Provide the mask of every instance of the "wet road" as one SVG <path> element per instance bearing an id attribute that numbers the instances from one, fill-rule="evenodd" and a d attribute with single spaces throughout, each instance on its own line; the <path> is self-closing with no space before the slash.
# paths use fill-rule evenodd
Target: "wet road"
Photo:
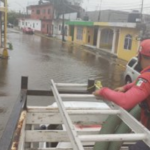
<path id="1" fill-rule="evenodd" d="M 119 66 L 120 60 L 111 57 L 106 54 L 102 54 L 101 58 L 97 59 L 93 56 L 88 54 L 82 50 L 78 47 L 74 47 L 70 45 L 63 44 L 59 41 L 51 40 L 34 35 L 25 35 L 21 33 L 14 33 L 10 32 L 8 36 L 10 41 L 13 43 L 13 51 L 9 51 L 9 56 L 10 56 L 8 60 L 0 59 L 0 94 L 1 98 L 0 103 L 0 112 L 1 114 L 0 119 L 2 123 L 0 125 L 0 134 L 3 129 L 9 115 L 17 98 L 16 98 L 20 90 L 20 86 L 21 76 L 29 76 L 29 89 L 41 89 L 46 90 L 50 89 L 50 79 L 55 79 L 53 80 L 57 82 L 74 83 L 87 83 L 88 78 L 93 78 L 98 79 L 102 81 L 103 86 L 107 86 L 113 88 L 122 85 L 122 76 L 124 69 L 123 67 Z M 39 102 L 39 104 L 43 104 L 45 102 Z"/>

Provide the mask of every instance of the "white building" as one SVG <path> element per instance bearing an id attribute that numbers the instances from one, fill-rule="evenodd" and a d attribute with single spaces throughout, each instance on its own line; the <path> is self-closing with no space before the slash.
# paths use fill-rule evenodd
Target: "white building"
<path id="1" fill-rule="evenodd" d="M 20 19 L 19 22 L 19 28 L 21 29 L 25 27 L 30 27 L 31 28 L 35 31 L 41 31 L 41 20 L 27 19 Z"/>
<path id="2" fill-rule="evenodd" d="M 62 14 L 58 19 L 54 19 L 52 23 L 52 27 L 53 31 L 52 29 L 53 33 L 52 31 L 52 36 L 57 38 L 60 39 L 62 38 Z M 65 21 L 67 21 L 76 20 L 77 18 L 77 13 L 71 13 L 69 14 L 65 14 L 64 19 L 65 17 Z M 68 34 L 68 25 L 65 24 L 64 30 L 65 34 L 65 40 Z"/>

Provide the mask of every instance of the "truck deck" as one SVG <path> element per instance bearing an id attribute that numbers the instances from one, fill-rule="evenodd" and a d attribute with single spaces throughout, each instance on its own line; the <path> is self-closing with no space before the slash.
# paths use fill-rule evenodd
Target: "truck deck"
<path id="1" fill-rule="evenodd" d="M 15 105 L 12 113 L 2 137 L 0 140 L 0 150 L 98 150 L 110 150 L 115 148 L 115 150 L 127 150 L 129 145 L 135 143 L 136 141 L 143 140 L 150 147 L 150 132 L 133 116 L 139 112 L 136 106 L 136 113 L 132 110 L 128 112 L 115 104 L 111 102 L 101 99 L 97 99 L 87 90 L 88 84 L 70 84 L 56 83 L 51 79 L 51 91 L 47 91 L 31 90 L 28 89 L 28 78 L 23 76 L 21 84 L 21 91 L 18 100 Z M 47 106 L 42 107 L 36 106 L 27 106 L 27 100 L 28 96 L 38 96 L 43 96 L 54 97 L 56 101 L 54 104 Z M 72 98 L 76 99 L 75 101 L 71 102 Z M 87 101 L 80 101 L 84 98 Z M 124 126 L 123 130 L 119 130 Z"/>

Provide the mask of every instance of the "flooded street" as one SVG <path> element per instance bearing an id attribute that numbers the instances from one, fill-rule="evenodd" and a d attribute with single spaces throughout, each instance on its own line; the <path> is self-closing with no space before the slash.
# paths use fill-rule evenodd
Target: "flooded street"
<path id="1" fill-rule="evenodd" d="M 20 86 L 20 82 L 21 76 L 29 76 L 29 87 L 44 89 L 49 88 L 50 84 L 50 79 L 54 79 L 57 82 L 85 83 L 89 78 L 100 79 L 104 86 L 114 87 L 120 85 L 122 72 L 124 68 L 121 67 L 116 64 L 116 59 L 112 57 L 102 55 L 102 58 L 96 60 L 95 57 L 86 53 L 78 47 L 73 47 L 67 44 L 63 44 L 59 41 L 55 40 L 51 40 L 44 38 L 39 37 L 35 35 L 31 36 L 29 35 L 25 35 L 21 33 L 15 34 L 17 33 L 10 33 L 9 38 L 13 45 L 14 50 L 9 52 L 10 59 L 6 60 L 1 60 L 1 64 L 0 89 L 4 95 L 10 95 L 14 93 L 18 93 Z"/>
<path id="2" fill-rule="evenodd" d="M 76 83 L 87 83 L 88 79 L 91 78 L 97 79 L 102 81 L 103 86 L 107 86 L 113 88 L 119 86 L 123 83 L 122 81 L 122 77 L 124 69 L 122 66 L 118 65 L 121 61 L 117 59 L 106 54 L 102 54 L 101 58 L 97 59 L 92 55 L 88 54 L 83 50 L 79 47 L 75 46 L 74 47 L 69 44 L 64 44 L 57 40 L 52 40 L 34 35 L 27 35 L 20 33 L 9 33 L 8 38 L 13 44 L 13 50 L 8 52 L 10 56 L 8 60 L 0 59 L 0 94 L 1 98 L 0 102 L 0 109 L 1 114 L 0 119 L 1 120 L 0 131 L 2 131 L 15 102 L 19 93 L 20 89 L 21 80 L 21 76 L 29 76 L 29 89 L 39 89 L 46 90 L 50 89 L 50 81 L 52 78 L 55 82 Z"/>

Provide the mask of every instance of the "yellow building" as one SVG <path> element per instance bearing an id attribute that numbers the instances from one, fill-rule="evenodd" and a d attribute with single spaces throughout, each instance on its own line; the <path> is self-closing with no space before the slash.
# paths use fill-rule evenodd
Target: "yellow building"
<path id="1" fill-rule="evenodd" d="M 140 34 L 140 32 L 138 28 L 136 23 L 122 23 L 102 22 L 95 22 L 95 23 L 87 21 L 69 21 L 65 23 L 69 25 L 69 32 L 68 41 L 70 41 L 83 45 L 90 45 L 94 47 L 111 53 L 117 56 L 117 57 L 127 61 L 137 54 L 137 52 L 139 45 L 139 41 L 137 40 Z"/>
<path id="2" fill-rule="evenodd" d="M 139 41 L 137 40 L 139 36 L 140 32 L 138 28 L 137 30 L 137 26 L 136 23 L 111 23 L 105 22 L 107 23 L 101 22 L 95 22 L 94 25 L 99 28 L 98 29 L 97 44 L 97 48 L 105 50 L 111 52 L 111 53 L 116 55 L 117 57 L 127 61 L 133 57 L 133 56 L 137 55 L 137 51 L 139 46 Z"/>
<path id="3" fill-rule="evenodd" d="M 75 43 L 82 44 L 80 45 L 85 44 L 94 45 L 94 35 L 95 29 L 93 25 L 94 24 L 93 22 L 83 21 L 69 21 L 65 23 L 68 25 L 69 25 L 69 35 L 67 39 L 69 41 L 71 41 Z"/>
<path id="4" fill-rule="evenodd" d="M 0 0 L 0 49 L 2 49 L 2 55 L 5 59 L 6 58 L 8 57 L 7 44 L 7 0 Z M 4 39 L 2 39 L 2 31 L 4 35 Z"/>

